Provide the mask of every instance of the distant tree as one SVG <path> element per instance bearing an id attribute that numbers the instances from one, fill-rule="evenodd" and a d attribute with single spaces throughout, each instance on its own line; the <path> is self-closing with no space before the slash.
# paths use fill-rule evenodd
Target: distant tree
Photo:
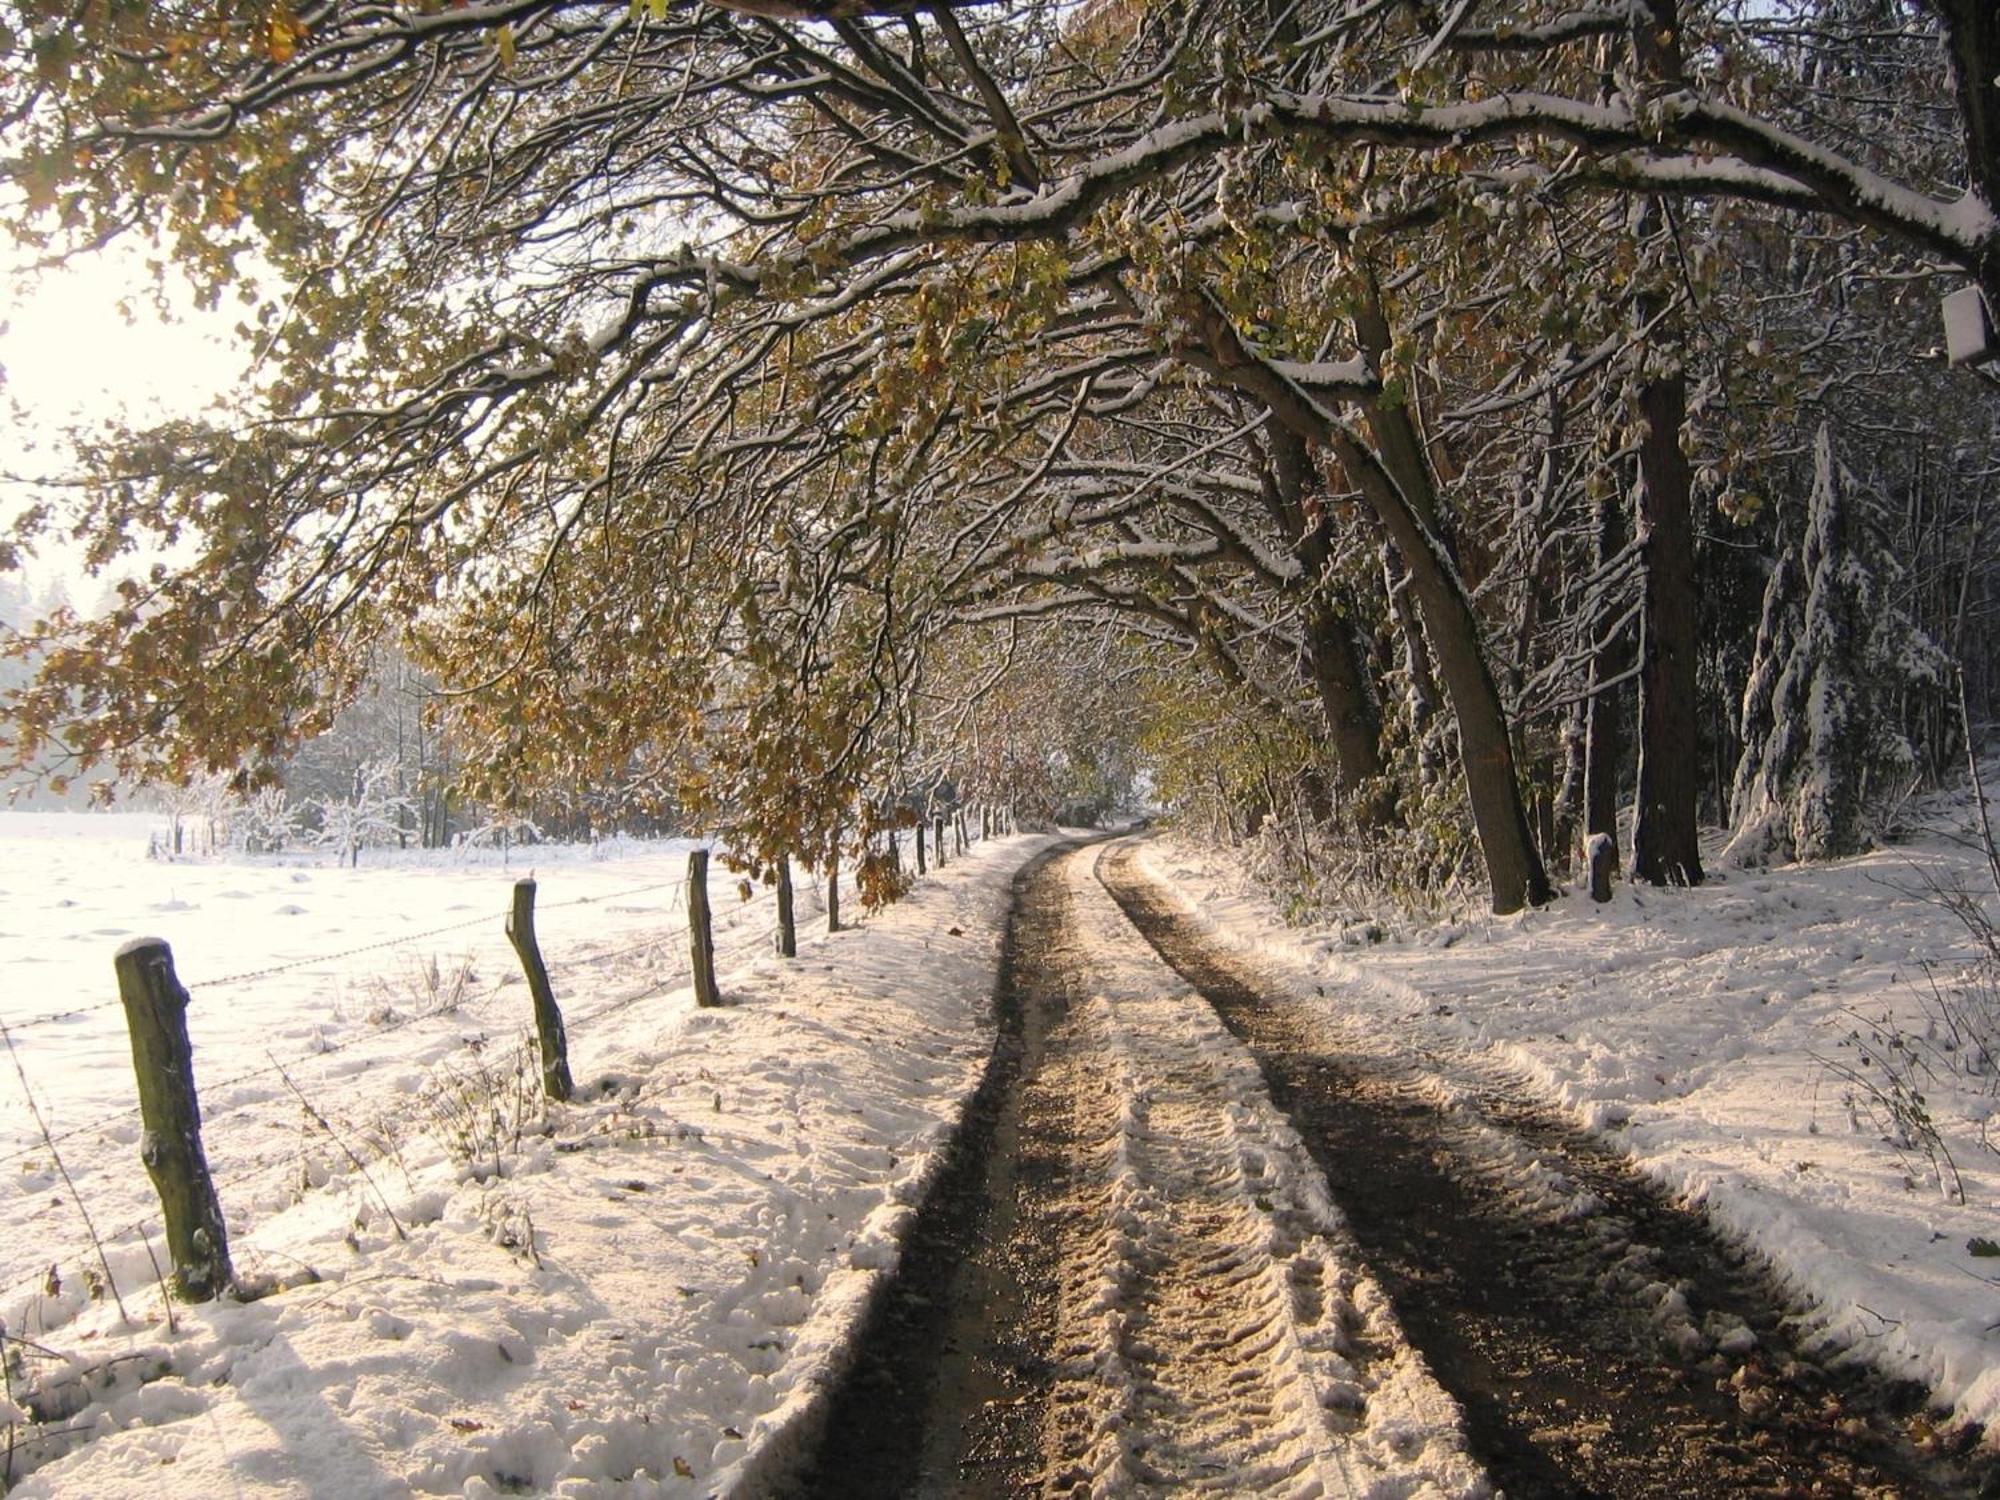
<path id="1" fill-rule="evenodd" d="M 316 799 L 312 805 L 318 819 L 317 843 L 334 850 L 341 861 L 357 867 L 362 848 L 398 844 L 410 802 L 398 789 L 398 767 L 390 760 L 377 760 L 358 766 L 349 796 Z"/>
<path id="2" fill-rule="evenodd" d="M 503 864 L 508 863 L 513 847 L 541 842 L 544 837 L 543 829 L 527 816 L 495 811 L 462 835 L 464 845 L 471 848 L 492 848 L 502 851 Z"/>
<path id="3" fill-rule="evenodd" d="M 154 786 L 151 795 L 171 818 L 167 851 L 173 855 L 208 855 L 228 846 L 230 825 L 237 800 L 229 776 L 221 773 L 208 773 Z"/>
<path id="4" fill-rule="evenodd" d="M 352 697 L 324 729 L 304 740 L 284 763 L 281 774 L 285 787 L 299 803 L 315 803 L 349 797 L 364 766 L 383 764 L 392 767 L 396 793 L 405 805 L 396 841 L 434 848 L 445 842 L 447 831 L 446 797 L 457 766 L 448 734 L 434 721 L 437 684 L 399 649 L 385 643 L 367 656 L 365 676 Z"/>
<path id="5" fill-rule="evenodd" d="M 241 798 L 234 824 L 235 842 L 247 853 L 276 853 L 292 847 L 302 834 L 305 812 L 282 786 L 268 786 L 254 791 Z"/>

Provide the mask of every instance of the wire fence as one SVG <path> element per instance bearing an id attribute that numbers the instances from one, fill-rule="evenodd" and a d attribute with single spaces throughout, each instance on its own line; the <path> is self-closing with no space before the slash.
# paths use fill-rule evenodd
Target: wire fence
<path id="1" fill-rule="evenodd" d="M 470 991 L 452 987 L 438 1005 L 388 1013 L 362 1022 L 352 1034 L 280 1056 L 266 1052 L 266 1063 L 198 1084 L 212 1104 L 200 1110 L 209 1153 L 222 1169 L 215 1179 L 217 1191 L 236 1191 L 282 1172 L 301 1173 L 314 1150 L 305 1131 L 275 1156 L 234 1139 L 233 1120 L 278 1096 L 267 1093 L 230 1097 L 248 1086 L 273 1080 L 324 1087 L 332 1080 L 328 1062 L 413 1028 L 462 1026 L 467 1019 L 525 1038 L 531 1022 L 527 1006 L 507 1017 L 491 1013 L 497 999 L 510 990 L 525 994 L 521 973 L 509 972 L 505 978 Z M 572 1040 L 639 1003 L 691 982 L 693 965 L 686 922 L 688 878 L 682 877 L 537 905 L 537 915 L 589 906 L 602 910 L 646 896 L 660 928 L 638 941 L 605 950 L 557 947 L 543 958 L 551 983 L 574 994 L 575 982 L 645 955 L 648 969 L 637 987 L 564 1013 L 564 1028 Z M 385 985 L 379 964 L 361 967 L 353 961 L 406 950 L 479 929 L 503 933 L 511 906 L 421 930 L 185 983 L 191 1010 L 272 977 L 313 973 Z M 716 911 L 712 921 L 717 962 L 737 966 L 759 953 L 775 953 L 780 929 L 772 887 L 739 882 L 748 897 Z M 134 1105 L 57 1132 L 43 1132 L 29 1143 L 0 1155 L 0 1168 L 16 1168 L 88 1137 L 108 1141 L 141 1122 L 141 1109 Z M 4 1023 L 15 1036 L 117 1007 L 123 1002 L 116 997 Z M 63 1259 L 75 1259 L 81 1247 L 73 1244 L 43 1268 L 0 1290 L 0 1310 L 12 1308 L 21 1294 L 46 1289 Z M 104 1247 L 121 1247 L 140 1234 L 158 1234 L 162 1215 L 155 1208 L 94 1237 Z M 793 892 L 797 915 L 824 917 L 830 904 L 817 872 L 804 871 Z M 442 1047 L 422 1065 L 432 1073 L 487 1045 L 486 1034 Z M 895 835 L 898 860 L 907 874 L 915 871 L 907 835 Z M 412 1064 L 406 1055 L 386 1052 L 371 1062 Z M 967 845 L 980 836 L 976 825 L 966 830 Z M 934 855 L 927 870 L 939 870 Z"/>

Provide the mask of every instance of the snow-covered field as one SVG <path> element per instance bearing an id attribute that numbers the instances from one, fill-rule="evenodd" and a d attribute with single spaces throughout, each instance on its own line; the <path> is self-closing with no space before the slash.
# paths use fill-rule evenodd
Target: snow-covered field
<path id="1" fill-rule="evenodd" d="M 807 935 L 795 963 L 768 957 L 768 897 L 720 926 L 728 1007 L 699 1012 L 681 984 L 682 925 L 651 886 L 680 878 L 683 851 L 641 846 L 541 862 L 542 935 L 568 1015 L 579 1100 L 530 1125 L 497 1174 L 489 1152 L 453 1149 L 515 1103 L 511 1074 L 495 1060 L 526 1018 L 525 986 L 497 983 L 512 955 L 476 947 L 474 989 L 496 989 L 505 1018 L 472 1004 L 404 1024 L 377 1014 L 371 963 L 400 995 L 408 968 L 494 932 L 517 869 L 331 869 L 236 863 L 146 867 L 121 832 L 124 860 L 92 862 L 75 830 L 37 828 L 8 888 L 9 938 L 8 971 L 33 949 L 76 990 L 8 984 L 8 1016 L 17 1023 L 99 999 L 113 948 L 145 917 L 171 936 L 190 979 L 206 937 L 252 968 L 464 921 L 479 925 L 245 984 L 263 998 L 191 1006 L 198 1077 L 270 1068 L 270 1050 L 367 1163 L 303 1123 L 299 1101 L 277 1075 L 217 1090 L 209 1143 L 251 1138 L 241 1179 L 218 1167 L 238 1267 L 306 1282 L 262 1301 L 179 1309 L 170 1329 L 143 1244 L 119 1216 L 145 1213 L 135 1125 L 94 1121 L 129 1101 L 129 1053 L 103 1010 L 21 1031 L 22 1060 L 56 1131 L 64 1161 L 105 1237 L 130 1320 L 89 1296 L 83 1228 L 17 1094 L 5 1104 L 8 1130 L 35 1148 L 6 1165 L 9 1264 L 45 1270 L 0 1303 L 16 1357 L 13 1391 L 57 1419 L 12 1454 L 19 1495 L 711 1494 L 756 1492 L 768 1467 L 785 1461 L 927 1181 L 990 1046 L 988 1005 L 1012 875 L 1039 840 L 987 842 L 863 930 Z M 333 1072 L 287 1056 L 318 1047 L 324 1026 Z M 42 924 L 89 904 L 73 938 Z M 407 1122 L 401 1132 L 367 1123 L 392 1108 Z M 295 1003 L 270 998 L 289 975 Z"/>
<path id="2" fill-rule="evenodd" d="M 585 1068 L 593 1040 L 618 1023 L 604 1008 L 682 981 L 687 969 L 681 891 L 689 843 L 632 841 L 513 850 L 368 852 L 357 870 L 314 855 L 167 863 L 143 857 L 157 820 L 140 815 L 0 815 L 0 1008 L 20 1069 L 0 1058 L 0 1213 L 16 1232 L 0 1239 L 0 1313 L 17 1329 L 21 1283 L 42 1280 L 63 1243 L 84 1237 L 75 1201 L 59 1176 L 57 1154 L 102 1236 L 124 1244 L 135 1221 L 157 1212 L 137 1156 L 137 1098 L 112 963 L 117 948 L 139 934 L 167 939 L 191 999 L 188 1016 L 211 1165 L 227 1186 L 224 1205 L 240 1222 L 263 1217 L 294 1198 L 302 1174 L 318 1178 L 328 1142 L 303 1130 L 299 1095 L 357 1132 L 378 1114 L 405 1113 L 425 1085 L 510 1048 L 531 1021 L 526 985 L 501 927 L 517 878 L 538 878 L 537 930 Z M 769 898 L 742 907 L 719 871 L 712 879 L 724 949 L 769 932 Z M 22 1074 L 58 1147 L 50 1153 L 22 1093 Z"/>
<path id="3" fill-rule="evenodd" d="M 1305 996 L 1322 997 L 1328 1021 L 1357 1044 L 1421 1063 L 1442 1101 L 1498 1072 L 1547 1096 L 1762 1253 L 1813 1306 L 1821 1337 L 1932 1388 L 1960 1420 L 1984 1424 L 1993 1442 L 2000 1396 L 2000 1155 L 1979 1143 L 1996 1099 L 1991 1078 L 1924 1083 L 1965 1191 L 1963 1204 L 1947 1199 L 1922 1152 L 1895 1152 L 1828 1064 L 1856 1065 L 1849 1032 L 1867 1037 L 1885 1015 L 1924 1035 L 1927 963 L 1943 978 L 1972 954 L 1964 927 L 1925 893 L 1927 882 L 1988 889 L 1976 854 L 1934 837 L 1826 867 L 1716 872 L 1693 891 L 1621 887 L 1605 907 L 1576 892 L 1541 911 L 1402 934 L 1289 930 L 1229 858 L 1181 845 L 1149 845 L 1144 861 L 1222 936 Z"/>

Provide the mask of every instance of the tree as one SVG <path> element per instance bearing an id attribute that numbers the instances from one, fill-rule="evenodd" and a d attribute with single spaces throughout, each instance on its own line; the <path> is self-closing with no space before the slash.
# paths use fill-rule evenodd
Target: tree
<path id="1" fill-rule="evenodd" d="M 953 632 L 1076 611 L 1189 647 L 1189 659 L 1312 733 L 1314 802 L 1389 824 L 1377 624 L 1397 619 L 1408 682 L 1436 681 L 1465 800 L 1501 911 L 1550 892 L 1522 786 L 1549 755 L 1520 717 L 1556 620 L 1520 604 L 1548 571 L 1496 568 L 1524 527 L 1556 546 L 1565 479 L 1530 524 L 1479 492 L 1499 459 L 1539 459 L 1508 413 L 1581 400 L 1633 330 L 1581 341 L 1600 308 L 1527 320 L 1527 288 L 1578 263 L 1559 231 L 1582 203 L 1737 201 L 1840 216 L 1963 268 L 2000 300 L 2000 221 L 1993 212 L 1993 36 L 1971 0 L 1892 11 L 1896 25 L 1955 61 L 1954 138 L 1900 154 L 1826 121 L 1819 41 L 1877 25 L 1830 0 L 1746 15 L 1733 6 L 1526 8 L 1505 27 L 1340 2 L 1153 6 L 676 4 L 582 9 L 518 0 L 419 11 L 315 5 L 215 29 L 173 6 L 55 11 L 21 0 L 5 45 L 31 60 L 0 84 L 5 173 L 52 252 L 136 230 L 155 234 L 210 298 L 247 293 L 261 381 L 234 425 L 185 423 L 86 443 L 77 505 L 29 515 L 20 542 L 61 524 L 107 569 L 156 540 L 187 560 L 134 568 L 104 619 L 57 614 L 27 642 L 42 672 L 10 697 L 21 745 L 156 773 L 274 762 L 361 689 L 367 644 L 401 631 L 462 717 L 468 783 L 501 800 L 607 765 L 642 765 L 666 796 L 712 805 L 758 847 L 801 839 L 831 851 L 895 776 L 931 656 Z M 1685 702 L 1693 655 L 1665 638 L 1685 560 L 1658 552 L 1689 503 L 1675 374 L 1641 381 L 1648 524 L 1650 704 Z M 1644 224 L 1594 234 L 1581 258 L 1629 286 L 1642 251 L 1654 273 L 1635 294 L 1608 289 L 1650 331 L 1683 310 L 1678 248 Z M 1460 324 L 1515 359 L 1456 376 L 1483 395 L 1440 410 L 1439 338 Z M 1648 871 L 1694 876 L 1678 822 L 1666 852 L 1634 851 Z M 1676 759 L 1654 714 L 1641 793 Z M 1490 233 L 1496 211 L 1547 227 L 1524 245 Z M 1526 620 L 1514 672 L 1492 637 Z M 1389 551 L 1379 582 L 1351 564 L 1377 545 Z M 794 826 L 815 777 L 826 813 Z"/>
<path id="2" fill-rule="evenodd" d="M 1906 575 L 1883 541 L 1874 501 L 1834 455 L 1830 431 L 1822 425 L 1813 448 L 1813 480 L 1801 544 L 1782 554 L 1767 589 L 1753 667 L 1743 706 L 1744 757 L 1738 768 L 1732 811 L 1736 832 L 1724 857 L 1746 864 L 1842 856 L 1869 847 L 1872 814 L 1881 804 L 1906 793 L 1919 760 L 1905 727 L 1916 715 L 1912 695 L 1943 693 L 1949 673 L 1946 656 L 1910 617 L 1902 602 Z"/>
<path id="3" fill-rule="evenodd" d="M 373 761 L 358 767 L 350 794 L 318 799 L 312 804 L 319 821 L 317 841 L 351 866 L 357 866 L 361 849 L 397 842 L 409 807 L 407 799 L 397 790 L 397 768 L 391 761 Z"/>
<path id="4" fill-rule="evenodd" d="M 248 853 L 274 853 L 288 848 L 301 835 L 303 809 L 294 802 L 283 787 L 271 786 L 257 790 L 244 799 L 236 823 L 236 837 L 242 848 Z"/>

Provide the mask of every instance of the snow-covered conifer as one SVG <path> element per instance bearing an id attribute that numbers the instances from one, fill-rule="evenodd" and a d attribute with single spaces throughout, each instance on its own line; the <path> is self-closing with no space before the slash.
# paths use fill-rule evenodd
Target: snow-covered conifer
<path id="1" fill-rule="evenodd" d="M 1883 536 L 1880 499 L 1834 454 L 1830 429 L 1822 423 L 1814 443 L 1814 477 L 1802 543 L 1781 553 L 1767 588 L 1740 727 L 1744 747 L 1731 804 L 1735 833 L 1725 857 L 1738 864 L 1838 857 L 1867 847 L 1875 834 L 1874 815 L 1883 800 L 1906 787 L 1919 761 L 1905 727 L 1913 698 L 1942 686 L 1947 670 L 1946 656 L 1911 617 L 1902 600 L 1904 572 Z"/>

